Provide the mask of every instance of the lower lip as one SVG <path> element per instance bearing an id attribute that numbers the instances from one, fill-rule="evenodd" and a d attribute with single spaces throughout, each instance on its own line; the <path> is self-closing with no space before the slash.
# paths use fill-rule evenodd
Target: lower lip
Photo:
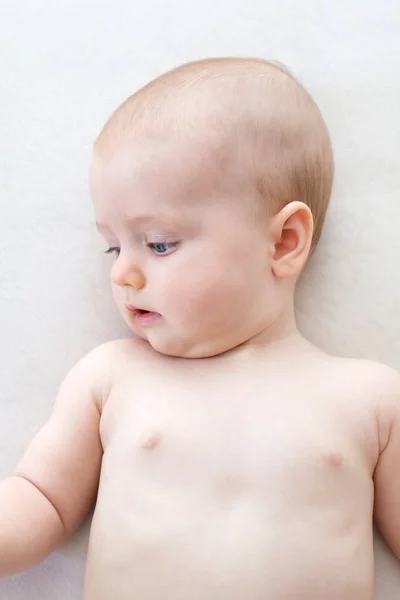
<path id="1" fill-rule="evenodd" d="M 136 322 L 140 327 L 144 327 L 149 326 L 161 318 L 161 315 L 158 313 L 152 312 L 148 312 L 146 313 L 142 313 L 136 314 L 135 318 Z"/>

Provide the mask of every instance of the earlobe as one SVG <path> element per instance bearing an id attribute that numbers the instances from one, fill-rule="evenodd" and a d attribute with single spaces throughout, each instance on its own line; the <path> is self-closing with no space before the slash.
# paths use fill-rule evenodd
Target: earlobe
<path id="1" fill-rule="evenodd" d="M 299 275 L 306 262 L 309 255 L 311 245 L 313 230 L 313 219 L 312 214 L 308 206 L 301 202 L 296 201 L 287 205 L 278 213 L 272 219 L 270 231 L 274 246 L 271 261 L 272 271 L 277 278 L 283 279 Z"/>

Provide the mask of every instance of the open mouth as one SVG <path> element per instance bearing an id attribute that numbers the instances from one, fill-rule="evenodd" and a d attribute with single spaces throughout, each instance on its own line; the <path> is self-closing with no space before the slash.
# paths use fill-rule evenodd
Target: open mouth
<path id="1" fill-rule="evenodd" d="M 134 315 L 134 316 L 139 317 L 147 315 L 151 315 L 155 316 L 160 314 L 153 311 L 150 311 L 143 309 L 136 308 L 135 306 L 130 304 L 126 304 L 126 309 Z"/>
<path id="2" fill-rule="evenodd" d="M 138 308 L 133 305 L 129 304 L 125 304 L 126 309 L 136 315 L 149 313 L 149 311 L 141 309 Z"/>

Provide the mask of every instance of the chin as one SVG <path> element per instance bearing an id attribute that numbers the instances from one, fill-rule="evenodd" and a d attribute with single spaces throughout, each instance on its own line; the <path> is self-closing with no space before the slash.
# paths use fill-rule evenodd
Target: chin
<path id="1" fill-rule="evenodd" d="M 194 359 L 209 358 L 218 355 L 225 351 L 220 349 L 210 347 L 210 344 L 198 343 L 191 343 L 187 342 L 183 344 L 153 344 L 149 341 L 155 350 L 165 355 L 189 359 Z"/>
<path id="2" fill-rule="evenodd" d="M 159 339 L 161 338 L 154 335 L 154 339 L 151 338 L 153 337 L 149 331 L 150 335 L 144 338 L 151 346 L 155 351 L 163 355 L 172 357 L 183 358 L 196 358 L 200 357 L 192 354 L 194 351 L 191 344 L 185 341 L 179 340 L 175 341 Z"/>
<path id="3" fill-rule="evenodd" d="M 155 351 L 166 356 L 184 358 L 186 357 L 181 348 L 177 347 L 173 344 L 164 343 L 157 341 L 154 342 L 148 339 L 147 340 Z"/>

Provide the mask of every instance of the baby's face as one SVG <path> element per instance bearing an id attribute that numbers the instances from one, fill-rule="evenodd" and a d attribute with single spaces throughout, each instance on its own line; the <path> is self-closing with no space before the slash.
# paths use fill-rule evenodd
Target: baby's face
<path id="1" fill-rule="evenodd" d="M 110 248 L 115 248 L 111 273 L 113 295 L 122 317 L 133 331 L 163 354 L 190 358 L 212 356 L 226 351 L 257 335 L 270 323 L 278 309 L 272 275 L 268 266 L 268 238 L 266 228 L 261 228 L 249 207 L 250 198 L 246 198 L 244 181 L 238 176 L 239 168 L 225 162 L 223 173 L 217 158 L 203 146 L 182 140 L 171 139 L 163 141 L 130 142 L 129 146 L 120 146 L 109 159 L 94 155 L 91 172 L 91 191 L 99 230 Z M 141 325 L 135 313 L 128 309 L 127 305 L 159 313 L 160 317 L 147 326 Z"/>

